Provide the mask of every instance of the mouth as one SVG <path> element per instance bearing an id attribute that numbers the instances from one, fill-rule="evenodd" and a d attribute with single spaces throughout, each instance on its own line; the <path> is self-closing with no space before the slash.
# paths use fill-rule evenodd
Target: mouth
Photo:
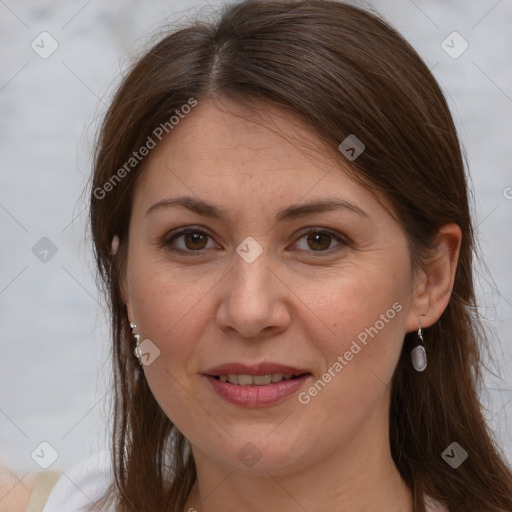
<path id="1" fill-rule="evenodd" d="M 230 363 L 210 369 L 203 374 L 219 397 L 232 404 L 245 407 L 264 407 L 278 403 L 295 394 L 301 387 L 305 385 L 312 373 L 305 369 L 297 368 L 274 363 L 263 363 L 256 365 L 247 365 L 236 363 Z"/>
<path id="2" fill-rule="evenodd" d="M 251 385 L 262 386 L 279 383 L 283 381 L 287 381 L 296 379 L 306 375 L 310 375 L 310 373 L 293 374 L 291 373 L 269 373 L 260 375 L 236 374 L 230 374 L 212 375 L 212 377 L 221 382 L 242 386 L 249 386 Z"/>

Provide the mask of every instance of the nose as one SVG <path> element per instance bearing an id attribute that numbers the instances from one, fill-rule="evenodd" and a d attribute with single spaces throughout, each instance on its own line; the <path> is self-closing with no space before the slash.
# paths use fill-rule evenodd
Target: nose
<path id="1" fill-rule="evenodd" d="M 289 325 L 291 320 L 290 307 L 290 298 L 293 294 L 279 277 L 277 271 L 269 266 L 269 262 L 265 252 L 250 264 L 236 254 L 234 266 L 223 281 L 222 298 L 217 313 L 217 322 L 220 329 L 235 331 L 242 337 L 256 339 L 273 336 L 285 330 Z"/>

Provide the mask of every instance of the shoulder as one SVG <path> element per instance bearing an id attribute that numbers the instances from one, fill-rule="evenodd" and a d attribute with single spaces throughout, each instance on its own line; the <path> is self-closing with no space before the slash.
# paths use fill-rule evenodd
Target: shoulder
<path id="1" fill-rule="evenodd" d="M 42 471 L 31 477 L 18 474 L 4 467 L 0 467 L 0 512 L 61 512 L 65 510 L 69 512 L 85 512 L 92 507 L 97 510 L 92 504 L 103 497 L 112 481 L 112 476 L 109 456 L 109 452 L 103 451 L 94 454 L 82 460 L 68 471 L 58 471 L 48 470 Z M 116 512 L 109 509 L 104 512 Z"/>
<path id="2" fill-rule="evenodd" d="M 34 479 L 26 477 L 23 479 L 22 475 L 18 475 L 14 472 L 2 466 L 0 469 L 0 512 L 24 512 L 25 510 L 34 486 Z"/>
<path id="3" fill-rule="evenodd" d="M 41 471 L 34 477 L 18 474 L 4 467 L 0 467 L 0 512 L 61 512 L 65 510 L 69 512 L 84 512 L 93 506 L 94 502 L 103 497 L 112 481 L 109 452 L 104 451 L 93 454 L 81 461 L 68 471 L 57 471 L 49 470 Z"/>

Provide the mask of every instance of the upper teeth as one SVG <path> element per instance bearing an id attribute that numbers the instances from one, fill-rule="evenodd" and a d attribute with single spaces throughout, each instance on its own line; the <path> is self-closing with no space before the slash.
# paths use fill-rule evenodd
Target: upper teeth
<path id="1" fill-rule="evenodd" d="M 258 375 L 230 374 L 226 375 L 218 375 L 220 381 L 243 386 L 248 385 L 267 385 L 271 383 L 277 383 L 283 380 L 290 380 L 293 376 L 293 374 L 271 373 L 272 374 Z"/>

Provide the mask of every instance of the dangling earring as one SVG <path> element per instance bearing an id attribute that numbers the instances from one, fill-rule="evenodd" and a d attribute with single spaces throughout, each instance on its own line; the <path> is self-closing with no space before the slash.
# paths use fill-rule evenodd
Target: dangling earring
<path id="1" fill-rule="evenodd" d="M 427 366 L 427 356 L 424 344 L 422 330 L 420 321 L 418 332 L 418 340 L 414 348 L 412 349 L 411 354 L 412 364 L 415 370 L 419 372 L 423 372 Z"/>
<path id="2" fill-rule="evenodd" d="M 134 333 L 134 328 L 135 330 L 137 326 L 133 323 L 130 323 L 130 327 L 132 331 L 132 335 L 133 335 L 136 341 L 136 345 L 134 350 L 134 354 L 137 358 L 140 364 L 140 366 L 143 366 L 141 349 L 140 348 L 140 335 Z"/>

